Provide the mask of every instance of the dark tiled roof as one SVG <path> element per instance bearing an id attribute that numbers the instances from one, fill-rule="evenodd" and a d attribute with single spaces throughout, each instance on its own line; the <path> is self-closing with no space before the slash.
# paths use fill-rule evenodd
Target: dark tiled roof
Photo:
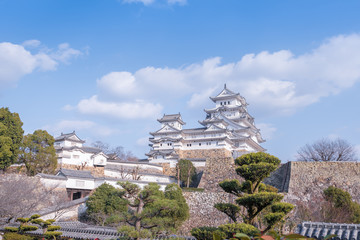
<path id="1" fill-rule="evenodd" d="M 162 118 L 157 120 L 160 122 L 165 122 L 178 121 L 182 124 L 185 124 L 185 122 L 183 122 L 181 118 L 181 114 L 179 113 L 177 114 L 170 114 L 166 115 L 164 114 Z"/>
<path id="2" fill-rule="evenodd" d="M 62 132 L 60 136 L 55 138 L 55 141 L 58 141 L 68 139 L 73 136 L 77 136 L 75 137 L 79 139 L 80 140 L 69 139 L 72 141 L 84 143 L 86 141 L 81 140 L 76 134 L 74 130 L 72 133 L 68 133 L 64 134 Z"/>
<path id="3" fill-rule="evenodd" d="M 360 224 L 345 224 L 333 223 L 311 222 L 304 222 L 298 226 L 297 233 L 298 233 L 307 237 L 313 237 L 311 238 L 321 239 L 330 234 L 334 234 L 338 236 L 334 239 L 336 240 L 358 240 L 360 237 Z"/>
<path id="4" fill-rule="evenodd" d="M 69 147 L 63 147 L 57 148 L 57 151 L 68 150 L 70 151 L 76 149 L 74 150 L 78 149 L 88 153 L 92 153 L 94 154 L 102 152 L 102 150 L 98 148 L 85 146 L 81 147 L 76 146 L 73 146 Z"/>
<path id="5" fill-rule="evenodd" d="M 60 226 L 62 228 L 58 231 L 62 232 L 62 237 L 81 239 L 89 239 L 94 240 L 96 237 L 102 240 L 111 239 L 115 239 L 119 237 L 123 236 L 123 234 L 119 233 L 116 228 L 104 227 L 88 225 L 80 222 L 56 222 L 52 225 L 56 226 Z M 39 230 L 29 232 L 30 234 L 35 235 L 42 235 L 42 229 L 37 229 Z M 0 230 L 2 230 L 7 226 L 12 226 L 16 227 L 20 225 L 16 222 L 15 224 L 11 224 L 0 227 Z"/>
<path id="6" fill-rule="evenodd" d="M 63 175 L 53 175 L 49 174 L 39 173 L 40 174 L 35 175 L 40 177 L 43 178 L 53 179 L 62 180 L 66 180 L 67 178 Z"/>
<path id="7" fill-rule="evenodd" d="M 66 177 L 87 178 L 85 179 L 94 179 L 94 177 L 92 176 L 90 171 L 85 171 L 75 170 L 65 169 L 61 168 L 58 173 L 57 176 L 62 175 Z"/>

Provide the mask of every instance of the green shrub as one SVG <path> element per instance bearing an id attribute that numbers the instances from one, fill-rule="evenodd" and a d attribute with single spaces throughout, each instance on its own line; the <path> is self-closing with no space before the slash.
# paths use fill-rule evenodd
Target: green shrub
<path id="1" fill-rule="evenodd" d="M 204 192 L 204 188 L 196 188 L 188 187 L 190 188 L 184 187 L 182 189 L 183 192 Z"/>
<path id="2" fill-rule="evenodd" d="M 224 224 L 219 226 L 219 229 L 223 232 L 225 233 L 227 238 L 232 238 L 235 232 L 236 233 L 241 233 L 245 234 L 249 236 L 255 236 L 255 235 L 260 233 L 260 230 L 253 226 L 249 224 L 241 223 L 234 223 L 230 224 Z"/>
<path id="3" fill-rule="evenodd" d="M 34 240 L 35 238 L 29 236 L 21 235 L 21 234 L 6 232 L 8 233 L 5 233 L 3 237 L 4 237 L 4 240 Z"/>
<path id="4" fill-rule="evenodd" d="M 213 236 L 215 232 L 217 236 L 218 235 L 219 235 L 221 239 L 225 239 L 226 235 L 217 228 L 215 227 L 205 227 L 207 226 L 203 227 L 193 228 L 191 231 L 191 235 L 195 237 L 198 240 L 213 240 Z"/>
<path id="5" fill-rule="evenodd" d="M 18 232 L 19 229 L 16 227 L 5 227 L 5 230 L 11 232 Z"/>

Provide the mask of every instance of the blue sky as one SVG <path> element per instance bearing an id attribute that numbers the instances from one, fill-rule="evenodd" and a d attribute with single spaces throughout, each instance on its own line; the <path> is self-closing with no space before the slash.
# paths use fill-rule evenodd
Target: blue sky
<path id="1" fill-rule="evenodd" d="M 181 0 L 80 0 L 76 1 L 64 0 L 0 0 L 0 107 L 9 107 L 11 111 L 20 113 L 26 134 L 38 129 L 45 129 L 54 136 L 75 130 L 89 144 L 99 139 L 113 146 L 122 146 L 142 159 L 149 149 L 147 140 L 150 131 L 158 130 L 160 124 L 155 120 L 165 113 L 181 113 L 188 127 L 199 127 L 197 121 L 205 118 L 204 108 L 213 107 L 208 97 L 217 94 L 226 82 L 228 87 L 244 96 L 250 105 L 248 109 L 267 141 L 263 146 L 283 161 L 293 160 L 299 147 L 324 137 L 345 139 L 359 149 L 360 85 L 360 1 L 307 1 Z"/>

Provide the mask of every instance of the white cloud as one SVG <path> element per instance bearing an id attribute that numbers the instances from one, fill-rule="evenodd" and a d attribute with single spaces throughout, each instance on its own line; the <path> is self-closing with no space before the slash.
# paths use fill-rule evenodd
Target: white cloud
<path id="1" fill-rule="evenodd" d="M 204 106 L 207 101 L 209 100 L 209 96 L 212 96 L 214 93 L 216 89 L 217 88 L 208 88 L 210 89 L 206 89 L 200 93 L 196 93 L 192 95 L 190 100 L 188 101 L 188 105 L 189 107 L 193 107 Z"/>
<path id="2" fill-rule="evenodd" d="M 22 43 L 23 46 L 26 47 L 36 48 L 36 47 L 40 46 L 41 42 L 38 40 L 35 39 L 31 40 L 27 40 Z"/>
<path id="3" fill-rule="evenodd" d="M 112 72 L 108 74 L 97 80 L 97 82 L 98 86 L 108 92 L 114 95 L 120 96 L 127 95 L 132 95 L 136 94 L 136 89 L 135 78 L 131 73 L 127 72 Z"/>
<path id="4" fill-rule="evenodd" d="M 255 126 L 259 129 L 260 129 L 261 136 L 266 140 L 270 140 L 276 131 L 277 130 L 272 124 L 264 123 L 259 123 Z"/>
<path id="5" fill-rule="evenodd" d="M 4 42 L 0 43 L 0 86 L 2 89 L 10 85 L 15 85 L 18 80 L 25 75 L 32 73 L 36 70 L 45 71 L 55 70 L 59 62 L 67 62 L 71 58 L 78 55 L 80 51 L 70 48 L 69 45 L 59 45 L 59 49 L 55 53 L 51 51 L 46 52 L 40 51 L 34 54 L 24 48 L 24 46 L 36 47 L 40 45 L 40 41 L 35 40 L 24 41 L 23 45 L 13 44 L 14 43 Z"/>
<path id="6" fill-rule="evenodd" d="M 225 82 L 231 90 L 240 92 L 257 112 L 262 115 L 291 114 L 302 108 L 314 103 L 324 97 L 338 93 L 360 81 L 360 34 L 334 36 L 328 39 L 315 50 L 295 56 L 290 50 L 281 50 L 273 53 L 265 51 L 256 54 L 252 53 L 242 56 L 239 61 L 222 64 L 220 57 L 209 58 L 200 63 L 196 63 L 177 68 L 147 66 L 132 73 L 126 72 L 111 72 L 98 80 L 98 86 L 102 91 L 97 94 L 100 99 L 107 98 L 109 102 L 100 101 L 96 98 L 84 99 L 77 106 L 80 112 L 105 115 L 117 118 L 133 118 L 150 116 L 161 111 L 162 107 L 158 104 L 152 104 L 156 102 L 166 105 L 170 102 L 183 101 L 188 98 L 187 105 L 192 108 L 203 108 L 210 94 L 216 95 L 221 89 Z M 143 103 L 136 102 L 132 99 L 145 99 Z M 144 107 L 147 102 L 149 106 Z"/>
<path id="7" fill-rule="evenodd" d="M 148 137 L 145 137 L 138 139 L 136 143 L 138 144 L 136 145 L 143 146 L 148 146 L 149 142 L 149 138 Z"/>
<path id="8" fill-rule="evenodd" d="M 149 5 L 155 2 L 155 0 L 123 0 L 124 3 L 143 3 L 145 5 Z"/>
<path id="9" fill-rule="evenodd" d="M 90 98 L 81 100 L 77 106 L 79 111 L 84 114 L 100 115 L 104 116 L 113 117 L 119 119 L 126 119 L 149 118 L 155 118 L 161 114 L 162 108 L 161 104 L 155 104 L 141 100 L 137 100 L 133 102 L 106 102 L 98 100 L 98 96 L 95 95 Z"/>
<path id="10" fill-rule="evenodd" d="M 66 133 L 74 131 L 80 131 L 85 130 L 88 132 L 92 132 L 94 135 L 99 136 L 109 136 L 117 132 L 118 131 L 109 128 L 105 126 L 100 125 L 92 121 L 84 120 L 63 120 L 61 121 L 51 125 L 47 125 L 42 128 L 45 129 L 53 133 L 55 137 L 61 134 L 62 133 Z"/>
<path id="11" fill-rule="evenodd" d="M 75 58 L 81 55 L 82 53 L 81 51 L 71 48 L 70 47 L 68 43 L 63 43 L 58 45 L 58 49 L 55 53 L 51 54 L 52 58 L 61 62 L 65 63 L 69 63 L 69 60 L 73 58 Z"/>
<path id="12" fill-rule="evenodd" d="M 156 2 L 164 2 L 169 5 L 173 5 L 176 4 L 181 5 L 185 5 L 187 2 L 187 0 L 156 0 L 123 0 L 123 3 L 141 3 L 145 5 L 146 6 L 153 4 Z"/>

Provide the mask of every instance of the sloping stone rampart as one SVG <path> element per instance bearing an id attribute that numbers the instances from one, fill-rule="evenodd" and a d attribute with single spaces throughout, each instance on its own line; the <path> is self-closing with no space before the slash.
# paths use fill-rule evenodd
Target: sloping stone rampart
<path id="1" fill-rule="evenodd" d="M 284 200 L 291 201 L 300 200 L 304 202 L 312 201 L 312 199 L 322 194 L 323 190 L 330 186 L 334 186 L 349 192 L 355 201 L 360 202 L 360 163 L 356 162 L 290 162 L 291 169 L 289 178 L 288 189 L 285 189 L 288 193 Z"/>
<path id="2" fill-rule="evenodd" d="M 226 179 L 236 179 L 234 178 L 241 180 L 241 178 L 236 174 L 235 170 L 235 166 L 234 159 L 231 157 L 223 157 L 221 158 L 208 158 L 206 161 L 206 166 L 201 180 L 199 184 L 199 188 L 204 188 L 206 192 L 207 191 L 212 192 L 220 192 L 224 191 L 219 187 L 219 182 L 220 182 Z"/>

